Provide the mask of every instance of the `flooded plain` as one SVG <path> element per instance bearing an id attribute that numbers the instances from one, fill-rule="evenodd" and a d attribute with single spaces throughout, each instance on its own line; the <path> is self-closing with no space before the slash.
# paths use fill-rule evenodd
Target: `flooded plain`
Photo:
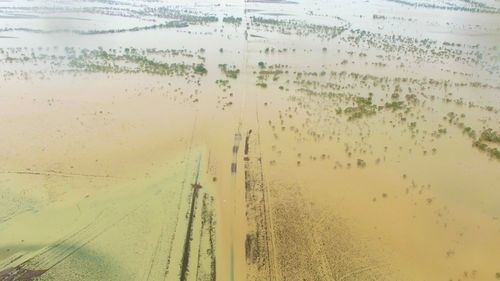
<path id="1" fill-rule="evenodd" d="M 139 1 L 90 0 L 86 1 L 16 1 L 0 0 L 0 281 L 56 280 L 227 281 L 383 280 L 433 281 L 500 280 L 500 5 L 498 1 L 359 0 Z"/>

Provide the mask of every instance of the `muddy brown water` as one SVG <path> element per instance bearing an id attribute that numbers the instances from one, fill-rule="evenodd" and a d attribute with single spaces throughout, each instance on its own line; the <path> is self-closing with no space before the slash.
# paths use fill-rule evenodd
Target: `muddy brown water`
<path id="1" fill-rule="evenodd" d="M 457 124 L 442 118 L 453 111 L 459 120 L 479 133 L 486 128 L 500 129 L 498 75 L 498 59 L 473 64 L 435 56 L 419 57 L 418 53 L 387 51 L 366 41 L 354 46 L 349 32 L 327 41 L 313 34 L 307 37 L 250 25 L 248 38 L 243 35 L 249 19 L 243 11 L 280 20 L 297 20 L 315 24 L 344 24 L 382 34 L 399 34 L 422 39 L 445 40 L 468 45 L 458 48 L 465 57 L 476 50 L 469 45 L 479 44 L 477 51 L 490 59 L 498 44 L 498 20 L 494 15 L 469 13 L 420 8 L 412 10 L 392 2 L 364 4 L 353 0 L 345 3 L 261 1 L 250 3 L 232 1 L 196 7 L 200 12 L 244 17 L 240 26 L 216 23 L 183 29 L 146 31 L 90 37 L 13 32 L 1 35 L 6 47 L 64 46 L 118 48 L 123 47 L 185 49 L 195 52 L 202 46 L 208 75 L 190 79 L 139 74 L 35 72 L 57 68 L 27 63 L 10 65 L 2 70 L 0 93 L 0 280 L 93 280 L 151 280 L 497 280 L 500 256 L 500 162 L 472 146 L 472 141 Z M 390 101 L 397 84 L 401 89 L 400 100 L 409 106 L 403 110 L 378 109 L 374 115 L 350 121 L 343 110 L 356 104 L 349 96 L 368 98 L 371 92 L 374 103 L 381 106 Z M 256 86 L 260 60 L 268 67 L 279 63 L 286 66 L 282 75 L 265 79 L 266 88 Z M 108 29 L 120 25 L 133 27 L 144 20 L 123 18 L 117 23 L 102 14 L 74 28 L 86 28 L 104 20 Z M 233 64 L 241 71 L 237 79 L 226 78 L 217 67 L 220 63 Z M 5 26 L 25 26 L 26 22 L 1 18 Z M 214 82 L 218 79 L 229 79 L 230 88 L 225 91 Z M 377 82 L 364 78 L 355 79 L 349 73 L 377 76 Z M 419 102 L 409 104 L 404 96 L 414 93 Z M 485 83 L 485 88 L 461 84 L 471 82 Z M 10 75 L 8 70 L 30 72 L 28 80 L 21 72 Z M 386 20 L 374 19 L 373 14 L 385 14 Z M 177 56 L 170 61 L 194 61 Z"/>

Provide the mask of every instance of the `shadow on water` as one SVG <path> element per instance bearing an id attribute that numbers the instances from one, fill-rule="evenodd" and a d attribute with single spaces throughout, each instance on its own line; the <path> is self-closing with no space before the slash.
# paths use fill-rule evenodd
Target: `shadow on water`
<path id="1" fill-rule="evenodd" d="M 97 252 L 87 248 L 76 249 L 76 247 L 69 245 L 63 245 L 65 252 L 55 252 L 49 255 L 42 255 L 35 253 L 45 247 L 45 245 L 29 244 L 27 245 L 16 245 L 0 247 L 0 280 L 5 281 L 58 280 L 126 280 L 130 278 L 125 269 L 120 266 L 110 257 L 104 256 Z"/>

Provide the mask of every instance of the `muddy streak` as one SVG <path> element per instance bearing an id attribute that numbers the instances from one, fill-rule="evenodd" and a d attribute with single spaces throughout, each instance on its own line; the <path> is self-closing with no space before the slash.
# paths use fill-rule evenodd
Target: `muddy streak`
<path id="1" fill-rule="evenodd" d="M 8 171 L 0 172 L 1 173 L 10 174 L 31 175 L 50 176 L 69 177 L 73 177 L 77 176 L 81 177 L 100 178 L 110 178 L 114 179 L 119 178 L 109 175 L 101 175 L 91 174 L 71 173 L 67 173 L 60 171 L 49 170 L 47 171 Z"/>
<path id="2" fill-rule="evenodd" d="M 274 259 L 271 248 L 272 246 L 272 236 L 269 224 L 267 202 L 265 188 L 261 168 L 261 157 L 254 155 L 250 149 L 250 130 L 247 134 L 246 139 L 246 145 L 250 154 L 246 154 L 245 159 L 245 196 L 247 212 L 246 212 L 248 227 L 249 228 L 245 242 L 246 257 L 248 268 L 247 280 L 276 280 Z"/>
<path id="3" fill-rule="evenodd" d="M 167 259 L 165 264 L 165 268 L 163 276 L 165 281 L 169 273 L 173 247 L 176 238 L 177 228 L 179 224 L 179 220 L 182 200 L 182 197 L 186 188 L 186 181 L 188 173 L 188 160 L 191 154 L 193 147 L 193 142 L 195 135 L 195 131 L 197 126 L 198 118 L 198 112 L 196 112 L 190 135 L 190 139 L 187 148 L 188 152 L 186 154 L 184 158 L 184 162 L 186 163 L 184 170 L 184 177 L 181 186 L 181 191 L 179 195 L 177 206 L 177 214 L 175 218 L 174 230 L 171 235 L 169 243 L 169 250 Z"/>
<path id="4" fill-rule="evenodd" d="M 190 254 L 191 243 L 192 237 L 192 230 L 193 222 L 195 215 L 196 203 L 198 196 L 199 190 L 203 187 L 198 183 L 200 168 L 201 155 L 198 160 L 198 165 L 197 172 L 194 185 L 192 184 L 193 191 L 191 204 L 188 225 L 184 244 L 183 251 L 183 255 L 181 263 L 180 281 L 186 281 L 188 274 L 188 269 Z"/>
<path id="5" fill-rule="evenodd" d="M 201 231 L 200 235 L 199 242 L 196 272 L 196 276 L 195 280 L 199 281 L 206 280 L 215 280 L 215 268 L 211 265 L 215 266 L 215 250 L 211 242 L 212 235 L 211 230 L 214 219 L 213 201 L 213 197 L 205 193 L 203 196 L 202 204 L 201 217 Z"/>
<path id="6" fill-rule="evenodd" d="M 214 210 L 212 209 L 211 209 L 208 223 L 208 227 L 209 245 L 207 252 L 208 252 L 210 259 L 210 269 L 209 280 L 211 281 L 215 281 L 216 279 L 216 245 L 215 241 L 216 237 L 216 230 L 215 226 L 216 222 Z M 213 197 L 212 199 L 212 204 L 213 202 Z"/>
<path id="7" fill-rule="evenodd" d="M 337 217 L 333 217 L 325 211 L 314 207 L 303 197 L 301 188 L 295 185 L 277 184 L 273 187 L 279 191 L 280 197 L 273 198 L 276 229 L 278 259 L 287 280 L 293 280 L 391 280 L 391 271 L 383 259 L 373 257 L 362 241 L 356 238 L 351 232 L 344 219 Z M 309 230 L 307 234 L 302 231 L 304 228 Z M 293 218 L 293 223 L 290 223 L 290 218 Z"/>

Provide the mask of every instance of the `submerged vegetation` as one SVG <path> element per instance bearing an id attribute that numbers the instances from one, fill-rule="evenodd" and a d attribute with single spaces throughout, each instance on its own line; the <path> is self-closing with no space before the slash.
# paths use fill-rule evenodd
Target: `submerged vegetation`
<path id="1" fill-rule="evenodd" d="M 236 66 L 235 65 L 229 66 L 226 64 L 219 64 L 218 66 L 222 73 L 223 73 L 229 78 L 236 79 L 238 76 L 240 72 L 240 70 L 236 68 Z"/>
<path id="2" fill-rule="evenodd" d="M 204 65 L 205 64 L 196 64 L 193 69 L 194 73 L 201 75 L 203 75 L 207 74 L 208 71 L 207 70 Z"/>
<path id="3" fill-rule="evenodd" d="M 479 149 L 479 150 L 487 152 L 491 157 L 500 160 L 500 132 L 497 132 L 490 128 L 489 128 L 481 132 L 479 137 L 475 142 L 474 140 L 473 146 Z"/>
<path id="4" fill-rule="evenodd" d="M 181 63 L 174 63 L 172 64 L 159 62 L 148 58 L 135 52 L 128 52 L 118 55 L 101 50 L 96 50 L 88 51 L 84 50 L 81 54 L 71 59 L 68 65 L 75 70 L 82 70 L 86 72 L 126 73 L 132 73 L 143 72 L 151 74 L 164 75 L 185 75 L 193 66 Z M 124 66 L 131 63 L 134 67 Z M 193 69 L 196 74 L 196 67 Z"/>
<path id="5" fill-rule="evenodd" d="M 225 23 L 232 24 L 237 26 L 241 24 L 242 22 L 242 18 L 240 17 L 228 16 L 230 17 L 223 17 L 222 21 Z"/>
<path id="6" fill-rule="evenodd" d="M 293 34 L 300 36 L 306 36 L 313 35 L 326 40 L 331 40 L 338 36 L 349 28 L 344 24 L 336 26 L 332 26 L 312 24 L 298 21 L 294 20 L 282 20 L 269 18 L 259 17 L 251 17 L 251 22 L 256 28 L 261 29 L 272 32 L 277 32 L 290 35 Z"/>
<path id="7" fill-rule="evenodd" d="M 353 106 L 345 108 L 343 112 L 348 116 L 348 120 L 354 120 L 374 115 L 377 111 L 377 107 L 373 104 L 372 105 L 372 100 L 371 98 L 355 97 L 354 100 L 355 106 Z"/>
<path id="8" fill-rule="evenodd" d="M 138 27 L 117 29 L 95 30 L 85 30 L 63 29 L 53 29 L 47 30 L 43 29 L 21 28 L 6 28 L 0 29 L 0 33 L 4 32 L 8 32 L 17 31 L 44 34 L 71 33 L 79 35 L 93 35 L 108 34 L 130 32 L 136 32 L 143 31 L 160 29 L 177 28 L 184 28 L 189 26 L 188 23 L 180 21 L 171 21 L 164 23 Z"/>
<path id="9" fill-rule="evenodd" d="M 142 49 L 131 48 L 109 49 L 106 50 L 100 47 L 96 49 L 78 49 L 67 47 L 61 51 L 57 48 L 32 50 L 0 50 L 0 54 L 4 55 L 3 61 L 10 64 L 18 62 L 29 63 L 33 63 L 37 65 L 52 65 L 52 71 L 61 72 L 113 73 L 124 73 L 128 74 L 139 73 L 144 73 L 165 76 L 183 76 L 187 77 L 192 73 L 202 75 L 206 74 L 207 70 L 203 63 L 168 62 L 174 58 L 179 57 L 195 61 L 204 61 L 204 57 L 185 50 L 163 50 L 154 48 Z"/>

